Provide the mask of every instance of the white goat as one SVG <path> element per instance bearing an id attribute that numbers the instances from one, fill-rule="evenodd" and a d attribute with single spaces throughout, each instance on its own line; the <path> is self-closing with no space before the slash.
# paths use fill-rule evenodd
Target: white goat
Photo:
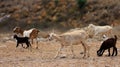
<path id="1" fill-rule="evenodd" d="M 112 31 L 113 27 L 107 25 L 105 26 L 96 26 L 92 24 L 89 24 L 88 29 L 88 34 L 92 33 L 94 37 L 95 36 L 99 34 L 102 34 L 102 36 L 105 34 L 110 36 L 111 34 L 112 36 Z"/>
<path id="2" fill-rule="evenodd" d="M 73 57 L 74 58 L 75 55 L 73 51 L 73 45 L 79 45 L 79 44 L 82 44 L 82 46 L 84 47 L 84 56 L 83 57 L 86 57 L 88 55 L 89 56 L 89 48 L 86 42 L 87 37 L 88 37 L 87 33 L 84 30 L 74 30 L 74 31 L 69 31 L 60 35 L 57 35 L 58 34 L 52 33 L 50 34 L 49 39 L 55 39 L 61 43 L 61 46 L 55 58 L 57 57 L 64 46 L 71 46 L 71 51 L 72 51 Z M 87 54 L 87 51 L 88 51 L 88 54 Z M 86 54 L 87 54 L 87 55 Z"/>

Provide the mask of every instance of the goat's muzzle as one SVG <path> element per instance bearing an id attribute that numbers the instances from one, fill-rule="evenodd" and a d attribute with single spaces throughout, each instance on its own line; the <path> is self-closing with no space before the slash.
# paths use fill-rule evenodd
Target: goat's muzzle
<path id="1" fill-rule="evenodd" d="M 102 50 L 98 50 L 97 53 L 98 56 L 102 56 L 101 51 Z"/>

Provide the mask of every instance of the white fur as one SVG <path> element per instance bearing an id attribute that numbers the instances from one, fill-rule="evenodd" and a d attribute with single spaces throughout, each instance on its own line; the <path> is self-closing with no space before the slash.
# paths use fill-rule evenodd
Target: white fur
<path id="1" fill-rule="evenodd" d="M 71 50 L 73 54 L 73 58 L 74 57 L 73 46 L 71 45 L 78 45 L 82 43 L 82 45 L 84 48 L 84 58 L 86 55 L 86 51 L 88 51 L 89 51 L 88 44 L 87 46 L 86 40 L 88 36 L 86 32 L 83 30 L 71 30 L 73 31 L 69 31 L 64 33 L 60 35 L 54 34 L 56 33 L 51 33 L 50 36 L 51 39 L 55 39 L 61 43 L 61 48 L 60 48 L 56 57 L 58 56 L 60 51 L 61 51 L 64 46 L 71 46 Z M 88 56 L 89 56 L 89 52 L 88 52 Z"/>
<path id="2" fill-rule="evenodd" d="M 25 30 L 23 33 L 23 37 L 30 37 L 30 33 L 34 30 L 32 29 L 28 30 Z"/>
<path id="3" fill-rule="evenodd" d="M 108 40 L 106 39 L 110 38 L 105 35 L 103 35 L 103 41 Z"/>
<path id="4" fill-rule="evenodd" d="M 110 38 L 105 35 L 104 34 L 102 38 L 101 44 L 106 40 Z"/>
<path id="5" fill-rule="evenodd" d="M 89 24 L 88 29 L 88 30 L 93 31 L 88 33 L 94 33 L 95 36 L 102 33 L 105 33 L 110 32 L 107 34 L 112 34 L 112 31 L 113 27 L 107 25 L 105 26 L 96 26 L 92 24 Z"/>

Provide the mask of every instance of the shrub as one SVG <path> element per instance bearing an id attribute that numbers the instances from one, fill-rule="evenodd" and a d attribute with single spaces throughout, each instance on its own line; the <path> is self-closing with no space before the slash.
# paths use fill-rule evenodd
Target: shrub
<path id="1" fill-rule="evenodd" d="M 59 0 L 54 0 L 56 7 L 58 4 Z"/>
<path id="2" fill-rule="evenodd" d="M 79 8 L 84 8 L 85 4 L 86 4 L 87 0 L 76 0 Z"/>

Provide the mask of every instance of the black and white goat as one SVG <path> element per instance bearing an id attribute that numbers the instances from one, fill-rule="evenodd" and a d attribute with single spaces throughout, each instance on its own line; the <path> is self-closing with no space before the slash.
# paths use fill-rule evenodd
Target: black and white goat
<path id="1" fill-rule="evenodd" d="M 31 47 L 31 45 L 28 37 L 19 37 L 16 35 L 14 35 L 14 37 L 17 41 L 17 43 L 16 47 L 18 47 L 20 43 L 21 44 L 22 44 L 23 49 L 24 48 L 23 45 L 23 43 L 26 43 L 27 47 L 25 48 Z"/>
<path id="2" fill-rule="evenodd" d="M 114 38 L 108 38 L 107 40 L 103 41 L 103 42 L 100 48 L 97 52 L 98 57 L 99 56 L 102 56 L 105 50 L 108 49 L 109 54 L 108 55 L 108 56 L 112 55 L 110 53 L 110 48 L 114 47 L 113 48 L 113 50 L 112 57 L 114 54 L 114 52 L 116 52 L 115 56 L 117 56 L 118 51 L 117 53 L 116 43 L 117 41 L 117 37 L 118 36 L 114 35 Z"/>

